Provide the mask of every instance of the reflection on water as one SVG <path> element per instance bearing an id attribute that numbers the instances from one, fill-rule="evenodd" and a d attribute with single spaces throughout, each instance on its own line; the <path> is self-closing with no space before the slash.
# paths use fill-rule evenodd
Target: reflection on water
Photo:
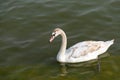
<path id="1" fill-rule="evenodd" d="M 120 78 L 119 73 L 120 75 L 120 62 L 119 64 L 120 56 L 119 58 L 120 52 L 119 54 L 120 50 L 119 48 L 120 44 L 120 16 L 119 18 L 120 13 L 119 6 L 120 1 L 118 0 L 89 0 L 91 1 L 83 0 L 47 0 L 5 0 L 7 1 L 1 0 L 0 3 L 0 80 L 55 80 L 79 80 L 100 80 L 104 79 L 109 80 L 119 80 Z M 101 70 L 100 73 L 97 73 L 96 65 L 97 61 L 93 62 L 85 63 L 75 64 L 66 64 L 66 68 L 63 67 L 61 72 L 61 67 L 59 63 L 57 63 L 56 59 L 56 55 L 59 49 L 60 45 L 60 38 L 57 38 L 53 44 L 52 42 L 52 46 L 51 48 L 48 42 L 51 31 L 56 27 L 60 27 L 61 28 L 66 32 L 68 39 L 68 47 L 78 42 L 85 40 L 104 40 L 104 41 L 108 40 L 115 39 L 115 44 L 110 47 L 108 51 L 108 52 L 112 56 L 108 56 L 100 59 L 101 66 Z M 65 76 L 60 76 L 61 73 L 65 74 L 63 75 Z"/>
<path id="2" fill-rule="evenodd" d="M 101 63 L 100 59 L 107 57 L 111 56 L 110 55 L 109 53 L 105 53 L 99 56 L 99 61 L 98 59 L 85 62 L 79 63 L 63 63 L 59 64 L 61 65 L 61 74 L 59 75 L 63 76 L 67 76 L 65 75 L 69 74 L 69 68 L 78 68 L 82 67 L 85 68 L 86 67 L 87 68 L 94 67 L 94 68 L 93 72 L 98 73 L 100 73 L 101 67 Z M 91 70 L 92 72 L 92 69 Z"/>
<path id="3" fill-rule="evenodd" d="M 67 73 L 67 68 L 65 63 L 61 63 L 61 76 L 65 76 L 68 72 Z"/>

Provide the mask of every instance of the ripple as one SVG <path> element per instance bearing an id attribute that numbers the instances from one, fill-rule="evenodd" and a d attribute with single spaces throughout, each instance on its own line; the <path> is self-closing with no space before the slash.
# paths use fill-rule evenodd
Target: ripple
<path id="1" fill-rule="evenodd" d="M 120 34 L 119 29 L 120 31 L 120 27 L 119 21 L 120 23 L 119 14 L 120 14 L 119 7 L 119 0 L 96 0 L 98 1 L 92 0 L 89 1 L 85 0 L 79 0 L 81 1 L 75 0 L 60 0 L 62 1 L 54 0 L 14 0 L 4 1 L 5 0 L 1 1 L 0 10 L 0 19 L 1 17 L 0 24 L 0 56 L 1 54 L 0 61 L 0 66 L 6 66 L 11 67 L 7 69 L 3 67 L 0 68 L 2 72 L 0 74 L 5 75 L 1 78 L 4 79 L 16 80 L 21 79 L 38 79 L 42 80 L 46 79 L 46 77 L 50 80 L 51 80 L 55 77 L 57 79 L 67 80 L 71 79 L 76 80 L 80 79 L 83 80 L 83 78 L 86 80 L 90 79 L 94 80 L 98 80 L 98 79 L 102 80 L 103 78 L 108 80 L 113 79 L 110 77 L 114 77 L 117 80 L 118 80 L 118 75 L 120 63 L 119 65 L 119 55 L 120 38 Z M 53 75 L 60 74 L 59 69 L 60 67 L 55 58 L 56 58 L 56 54 L 58 51 L 60 47 L 61 41 L 60 43 L 61 38 L 56 38 L 52 45 L 52 50 L 50 47 L 48 43 L 49 38 L 54 28 L 57 28 L 55 27 L 59 27 L 61 28 L 66 32 L 68 39 L 68 46 L 72 46 L 75 43 L 85 40 L 107 40 L 115 38 L 115 44 L 111 46 L 112 47 L 108 50 L 112 55 L 113 56 L 106 58 L 102 59 L 102 72 L 94 77 L 95 74 L 93 68 L 68 68 L 69 72 L 69 74 L 64 77 L 56 76 L 51 77 L 51 73 Z M 15 67 L 19 66 L 20 65 L 24 66 L 26 67 L 21 67 L 16 69 Z M 40 65 L 36 67 L 37 63 L 38 64 Z M 90 76 L 86 77 L 86 74 Z M 10 68 L 12 67 L 10 66 L 16 66 L 14 67 Z M 27 77 L 24 76 L 29 76 Z"/>

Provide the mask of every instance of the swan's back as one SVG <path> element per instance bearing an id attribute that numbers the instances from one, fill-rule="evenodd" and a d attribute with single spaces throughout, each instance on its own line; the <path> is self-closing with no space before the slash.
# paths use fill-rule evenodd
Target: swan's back
<path id="1" fill-rule="evenodd" d="M 69 59 L 68 59 L 70 62 L 69 58 L 70 59 L 74 59 L 76 62 L 76 59 L 79 63 L 80 61 L 78 60 L 82 58 L 83 62 L 85 60 L 83 59 L 88 60 L 89 60 L 93 58 L 94 59 L 98 57 L 98 55 L 102 54 L 107 51 L 108 48 L 113 44 L 114 40 L 109 40 L 111 41 L 104 41 L 106 42 L 102 41 L 86 41 L 80 42 L 74 45 L 65 51 L 67 52 L 65 53 Z"/>

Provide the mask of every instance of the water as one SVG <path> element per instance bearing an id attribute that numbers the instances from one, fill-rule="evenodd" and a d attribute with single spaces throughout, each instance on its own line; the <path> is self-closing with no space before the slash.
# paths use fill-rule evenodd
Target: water
<path id="1" fill-rule="evenodd" d="M 0 80 L 106 80 L 119 80 L 120 78 L 120 62 L 119 64 L 120 56 L 120 48 L 119 50 L 120 42 L 120 6 L 120 1 L 118 0 L 77 0 L 71 1 L 73 0 L 17 0 L 1 0 L 0 3 Z M 68 39 L 68 47 L 69 47 L 76 43 L 80 41 L 87 40 L 110 40 L 114 38 L 115 40 L 115 44 L 111 46 L 107 52 L 107 53 L 111 55 L 101 59 L 101 71 L 99 74 L 96 70 L 96 65 L 89 64 L 89 66 L 83 65 L 79 67 L 68 67 L 67 72 L 68 70 L 68 74 L 64 76 L 61 76 L 61 67 L 58 62 L 57 64 L 56 57 L 57 53 L 60 47 L 61 39 L 60 37 L 56 38 L 56 40 L 50 45 L 48 41 L 52 31 L 55 27 L 59 27 L 61 28 L 66 32 Z"/>

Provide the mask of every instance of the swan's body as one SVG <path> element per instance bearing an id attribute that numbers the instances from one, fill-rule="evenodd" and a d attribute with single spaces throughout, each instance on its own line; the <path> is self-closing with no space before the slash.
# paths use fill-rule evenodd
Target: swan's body
<path id="1" fill-rule="evenodd" d="M 62 29 L 58 28 L 57 28 L 53 31 L 52 36 L 50 39 L 50 42 L 52 42 L 56 36 L 57 37 L 59 35 L 63 36 L 62 37 L 62 44 L 57 56 L 57 61 L 63 63 L 75 63 L 87 61 L 95 59 L 97 59 L 100 54 L 102 54 L 107 51 L 107 50 L 114 42 L 114 40 L 106 41 L 86 41 L 80 42 L 74 45 L 66 50 L 67 42 L 67 38 L 65 33 Z"/>

